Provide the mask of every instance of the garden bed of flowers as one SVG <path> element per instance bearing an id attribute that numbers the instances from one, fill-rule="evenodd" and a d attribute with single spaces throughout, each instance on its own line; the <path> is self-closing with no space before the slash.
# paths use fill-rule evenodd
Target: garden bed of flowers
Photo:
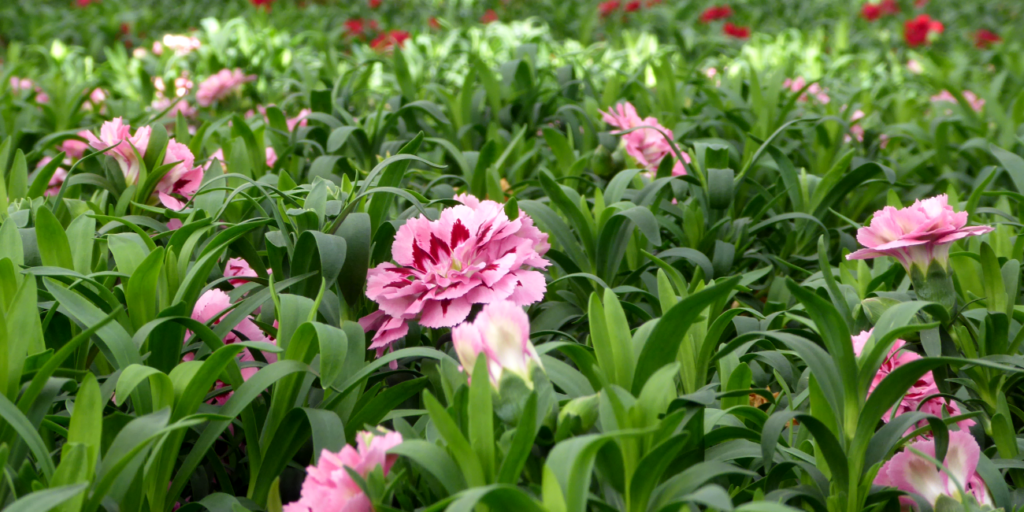
<path id="1" fill-rule="evenodd" d="M 1024 510 L 1024 37 L 1024 4 L 1016 1 L 908 0 L 529 0 L 7 0 L 0 9 L 0 506 L 14 512 L 268 511 L 843 512 Z"/>

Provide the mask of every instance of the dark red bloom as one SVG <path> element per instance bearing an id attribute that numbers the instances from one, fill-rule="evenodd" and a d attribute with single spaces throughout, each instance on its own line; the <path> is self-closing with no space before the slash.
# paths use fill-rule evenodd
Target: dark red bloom
<path id="1" fill-rule="evenodd" d="M 498 14 L 492 9 L 485 12 L 480 21 L 484 24 L 489 24 L 499 20 Z"/>
<path id="2" fill-rule="evenodd" d="M 881 11 L 882 15 L 894 15 L 900 13 L 900 8 L 896 0 L 882 0 L 879 4 Z"/>
<path id="3" fill-rule="evenodd" d="M 708 23 L 716 20 L 728 18 L 734 13 L 730 6 L 713 6 L 708 8 L 701 14 L 700 21 L 704 23 Z"/>
<path id="4" fill-rule="evenodd" d="M 130 26 L 126 23 L 122 23 L 120 26 L 120 32 L 122 36 L 124 36 L 129 35 L 131 31 Z"/>
<path id="5" fill-rule="evenodd" d="M 920 46 L 927 43 L 929 34 L 934 33 L 941 34 L 944 30 L 944 25 L 940 22 L 933 19 L 927 14 L 922 14 L 911 20 L 908 20 L 905 24 L 905 39 L 908 45 L 912 47 Z"/>
<path id="6" fill-rule="evenodd" d="M 369 7 L 372 9 L 376 9 L 381 6 L 382 1 L 383 0 L 369 0 Z"/>
<path id="7" fill-rule="evenodd" d="M 272 4 L 273 0 L 250 0 L 251 4 L 256 7 L 265 6 L 269 9 L 270 5 Z"/>
<path id="8" fill-rule="evenodd" d="M 406 40 L 410 37 L 410 33 L 400 30 L 392 30 L 378 35 L 371 43 L 371 47 L 376 50 L 383 51 L 391 50 L 396 45 L 401 48 Z"/>
<path id="9" fill-rule="evenodd" d="M 439 30 L 442 28 L 441 25 L 435 17 L 431 17 L 428 22 L 428 24 L 430 28 L 435 30 Z"/>
<path id="10" fill-rule="evenodd" d="M 619 0 L 608 0 L 598 5 L 599 14 L 603 17 L 607 17 L 619 9 L 620 4 Z"/>
<path id="11" fill-rule="evenodd" d="M 632 0 L 626 4 L 625 8 L 625 12 L 634 12 L 639 10 L 641 6 L 640 0 Z"/>
<path id="12" fill-rule="evenodd" d="M 977 48 L 986 48 L 1001 41 L 1001 39 L 997 34 L 985 29 L 980 29 L 975 34 L 975 43 Z"/>
<path id="13" fill-rule="evenodd" d="M 878 4 L 869 3 L 865 3 L 862 8 L 861 15 L 865 20 L 870 21 L 874 21 L 881 17 L 881 9 Z"/>
<path id="14" fill-rule="evenodd" d="M 728 35 L 735 38 L 741 39 L 745 39 L 749 38 L 750 32 L 749 28 L 735 25 L 731 23 L 727 22 L 723 28 L 723 32 Z"/>
<path id="15" fill-rule="evenodd" d="M 344 22 L 349 35 L 354 36 L 363 36 L 367 25 L 366 21 L 360 18 L 351 19 Z"/>
<path id="16" fill-rule="evenodd" d="M 918 8 L 921 8 L 927 5 L 929 0 L 916 0 L 914 5 Z"/>
<path id="17" fill-rule="evenodd" d="M 76 1 L 78 7 L 86 7 L 91 4 L 95 0 L 77 0 L 77 3 Z"/>

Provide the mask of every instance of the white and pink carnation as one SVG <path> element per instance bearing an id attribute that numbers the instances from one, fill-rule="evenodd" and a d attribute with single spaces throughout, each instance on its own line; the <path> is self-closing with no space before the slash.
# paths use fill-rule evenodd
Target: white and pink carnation
<path id="1" fill-rule="evenodd" d="M 543 298 L 547 285 L 542 271 L 551 263 L 542 256 L 549 250 L 548 235 L 539 230 L 528 215 L 521 211 L 516 220 L 508 220 L 502 204 L 465 195 L 455 196 L 462 204 L 442 210 L 439 220 L 432 221 L 421 215 L 408 221 L 398 231 L 391 249 L 395 263 L 383 263 L 368 272 L 367 296 L 381 307 L 378 311 L 359 320 L 365 331 L 377 331 L 370 348 L 381 355 L 408 332 L 408 320 L 418 320 L 421 325 L 431 328 L 453 327 L 465 320 L 474 304 L 487 304 L 507 300 L 519 306 L 535 303 Z"/>

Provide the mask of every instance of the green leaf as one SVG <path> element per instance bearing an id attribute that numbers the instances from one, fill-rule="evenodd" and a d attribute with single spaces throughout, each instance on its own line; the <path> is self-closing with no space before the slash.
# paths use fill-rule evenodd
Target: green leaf
<path id="1" fill-rule="evenodd" d="M 58 488 L 41 490 L 24 496 L 19 499 L 4 509 L 8 512 L 36 512 L 49 511 L 79 495 L 85 490 L 88 485 L 86 482 L 80 484 L 64 486 Z"/>
<path id="2" fill-rule="evenodd" d="M 7 192 L 10 199 L 18 199 L 26 197 L 28 192 L 28 185 L 27 180 L 28 170 L 25 156 L 21 150 L 17 148 L 10 172 L 8 176 Z"/>
<path id="3" fill-rule="evenodd" d="M 496 481 L 500 484 L 516 484 L 531 452 L 537 434 L 536 421 L 538 398 L 536 392 L 532 392 L 525 405 L 509 449 L 500 467 Z"/>
<path id="4" fill-rule="evenodd" d="M 470 444 L 477 456 L 484 471 L 483 476 L 485 482 L 492 482 L 494 478 L 495 466 L 495 455 L 493 411 L 491 396 L 492 391 L 490 382 L 487 357 L 478 357 L 472 372 L 472 380 L 469 391 L 469 410 L 473 412 L 469 417 L 469 438 Z"/>
<path id="5" fill-rule="evenodd" d="M 646 342 L 637 361 L 632 386 L 633 394 L 639 393 L 648 379 L 661 367 L 674 361 L 674 357 L 665 357 L 677 353 L 685 335 L 691 324 L 697 320 L 709 306 L 727 297 L 741 280 L 739 275 L 719 282 L 683 299 L 663 315 Z"/>
<path id="6" fill-rule="evenodd" d="M 36 229 L 37 241 L 43 265 L 59 267 L 74 270 L 74 262 L 67 236 L 61 224 L 48 208 L 38 208 L 36 215 Z"/>
<path id="7" fill-rule="evenodd" d="M 160 247 L 148 255 L 135 270 L 127 284 L 125 295 L 132 326 L 136 331 L 155 317 L 157 313 L 158 287 L 165 258 L 164 248 Z"/>
<path id="8" fill-rule="evenodd" d="M 453 495 L 466 488 L 466 484 L 458 466 L 445 449 L 427 441 L 414 439 L 406 440 L 401 444 L 393 448 L 389 452 L 409 459 L 422 468 L 442 485 L 447 492 Z"/>
<path id="9" fill-rule="evenodd" d="M 1018 192 L 1024 194 L 1024 159 L 1017 155 L 999 147 L 994 144 L 990 144 L 989 149 L 996 158 L 1002 165 L 1009 175 L 1014 185 Z"/>
<path id="10" fill-rule="evenodd" d="M 434 425 L 444 439 L 462 472 L 463 476 L 470 487 L 477 487 L 486 485 L 486 479 L 481 462 L 473 449 L 449 414 L 429 391 L 425 391 L 423 397 L 424 404 Z"/>

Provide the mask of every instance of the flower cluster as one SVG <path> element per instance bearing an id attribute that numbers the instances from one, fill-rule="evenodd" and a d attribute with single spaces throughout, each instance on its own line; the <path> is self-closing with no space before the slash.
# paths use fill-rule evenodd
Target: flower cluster
<path id="1" fill-rule="evenodd" d="M 895 0 L 882 0 L 878 3 L 871 1 L 867 2 L 862 6 L 861 15 L 863 18 L 869 21 L 874 21 L 883 16 L 886 16 L 898 14 L 901 10 Z"/>
<path id="2" fill-rule="evenodd" d="M 907 21 L 904 26 L 905 30 L 904 35 L 907 44 L 912 47 L 917 47 L 928 43 L 944 31 L 944 26 L 940 21 L 932 19 L 928 14 L 921 14 L 915 18 Z"/>
<path id="3" fill-rule="evenodd" d="M 798 93 L 804 91 L 799 98 L 799 101 L 806 102 L 809 100 L 809 95 L 817 100 L 820 104 L 829 104 L 830 98 L 826 91 L 816 82 L 808 86 L 806 81 L 802 76 L 794 79 L 787 78 L 784 82 L 783 86 L 794 93 Z M 803 89 L 807 87 L 805 92 Z"/>
<path id="4" fill-rule="evenodd" d="M 993 231 L 991 226 L 967 226 L 968 212 L 955 212 L 948 202 L 948 197 L 944 194 L 923 201 L 919 200 L 907 208 L 898 209 L 888 206 L 875 213 L 869 225 L 858 229 L 857 240 L 866 247 L 848 255 L 847 259 L 870 259 L 883 256 L 890 256 L 900 261 L 909 274 L 915 265 L 923 271 L 935 260 L 944 268 L 948 268 L 948 254 L 950 243 L 971 236 L 980 235 Z"/>
<path id="5" fill-rule="evenodd" d="M 733 15 L 733 11 L 731 7 L 727 5 L 721 6 L 713 6 L 709 7 L 703 11 L 700 17 L 700 21 L 703 23 L 709 23 L 717 20 L 729 18 Z"/>
<path id="6" fill-rule="evenodd" d="M 956 403 L 937 396 L 941 393 L 937 386 L 933 374 L 929 371 L 915 382 L 906 393 L 899 404 L 883 416 L 883 421 L 888 422 L 898 415 L 917 410 L 940 417 L 961 415 L 961 411 Z M 919 355 L 906 349 L 906 342 L 902 340 L 896 340 L 869 386 L 869 395 L 890 374 L 899 367 L 922 358 Z M 869 340 L 873 330 L 869 330 L 852 337 L 852 342 L 855 355 L 861 356 L 865 346 Z M 957 423 L 958 427 L 965 431 L 976 422 L 970 419 L 964 419 Z M 911 427 L 906 433 L 910 432 L 917 427 Z M 921 422 L 918 426 L 923 426 L 925 422 Z"/>
<path id="7" fill-rule="evenodd" d="M 616 105 L 607 112 L 602 112 L 602 117 L 606 123 L 618 129 L 610 133 L 617 135 L 621 134 L 628 154 L 635 159 L 640 166 L 651 172 L 656 172 L 663 159 L 673 154 L 671 145 L 667 139 L 675 139 L 672 131 L 661 125 L 655 117 L 640 118 L 634 106 L 629 102 Z M 686 175 L 686 170 L 683 162 L 690 163 L 689 154 L 681 153 L 683 160 L 675 162 L 672 172 L 673 176 Z"/>
<path id="8" fill-rule="evenodd" d="M 985 100 L 979 97 L 973 92 L 965 89 L 962 93 L 964 98 L 970 106 L 975 112 L 979 112 L 984 108 Z M 958 103 L 956 98 L 949 90 L 944 90 L 939 94 L 931 97 L 930 101 L 934 103 L 946 102 L 956 104 Z"/>
<path id="9" fill-rule="evenodd" d="M 102 124 L 98 137 L 91 132 L 87 132 L 83 134 L 93 149 L 102 150 L 113 147 L 107 154 L 116 160 L 124 176 L 126 184 L 130 186 L 136 183 L 140 170 L 141 158 L 145 156 L 152 129 L 148 126 L 140 128 L 133 135 L 129 124 L 124 123 L 123 118 L 119 117 Z"/>
<path id="10" fill-rule="evenodd" d="M 382 435 L 364 431 L 357 434 L 357 448 L 347 445 L 338 454 L 323 449 L 317 464 L 307 468 L 307 475 L 302 485 L 300 500 L 284 506 L 284 512 L 372 512 L 373 508 L 369 498 L 352 478 L 349 469 L 364 478 L 379 466 L 386 477 L 397 458 L 397 455 L 390 455 L 386 452 L 403 442 L 402 435 L 396 432 L 386 432 Z"/>
<path id="11" fill-rule="evenodd" d="M 164 48 L 169 49 L 177 55 L 185 55 L 201 48 L 201 43 L 199 39 L 193 36 L 184 35 L 166 34 L 161 41 L 154 41 L 152 48 L 152 53 L 156 55 L 162 55 Z"/>
<path id="12" fill-rule="evenodd" d="M 408 221 L 398 230 L 391 250 L 396 264 L 384 263 L 369 271 L 367 296 L 379 304 L 380 310 L 359 320 L 365 331 L 377 331 L 370 348 L 381 355 L 408 332 L 408 321 L 418 319 L 421 325 L 432 328 L 453 327 L 466 319 L 473 305 L 508 300 L 521 307 L 543 299 L 546 286 L 544 275 L 535 269 L 544 269 L 550 264 L 543 256 L 550 247 L 547 235 L 539 230 L 528 215 L 520 211 L 517 219 L 511 221 L 505 214 L 503 205 L 489 200 L 481 201 L 470 195 L 455 196 L 462 204 L 443 210 L 438 220 L 431 221 L 422 215 Z"/>
<path id="13" fill-rule="evenodd" d="M 909 445 L 905 450 L 895 455 L 881 467 L 873 483 L 885 487 L 894 487 L 902 491 L 917 494 L 934 506 L 941 496 L 947 496 L 963 503 L 960 487 L 981 506 L 993 506 L 986 485 L 976 470 L 980 457 L 980 447 L 977 442 L 968 432 L 950 432 L 947 451 L 943 464 L 948 471 L 937 466 L 930 460 L 914 452 L 916 451 L 933 459 L 937 456 L 934 439 L 919 441 Z M 905 496 L 899 499 L 906 508 L 916 507 L 916 501 Z"/>
<path id="14" fill-rule="evenodd" d="M 182 210 L 186 204 L 181 199 L 190 200 L 199 189 L 205 172 L 203 166 L 196 167 L 194 156 L 188 147 L 172 138 L 168 142 L 165 154 L 164 164 L 176 163 L 161 179 L 157 184 L 156 189 L 160 202 L 165 206 L 174 210 Z"/>
<path id="15" fill-rule="evenodd" d="M 228 69 L 224 69 L 211 76 L 201 83 L 197 91 L 196 96 L 197 103 L 203 107 L 208 107 L 217 101 L 224 99 L 230 95 L 245 83 L 252 81 L 256 79 L 256 75 L 246 75 L 239 69 L 230 70 Z"/>

